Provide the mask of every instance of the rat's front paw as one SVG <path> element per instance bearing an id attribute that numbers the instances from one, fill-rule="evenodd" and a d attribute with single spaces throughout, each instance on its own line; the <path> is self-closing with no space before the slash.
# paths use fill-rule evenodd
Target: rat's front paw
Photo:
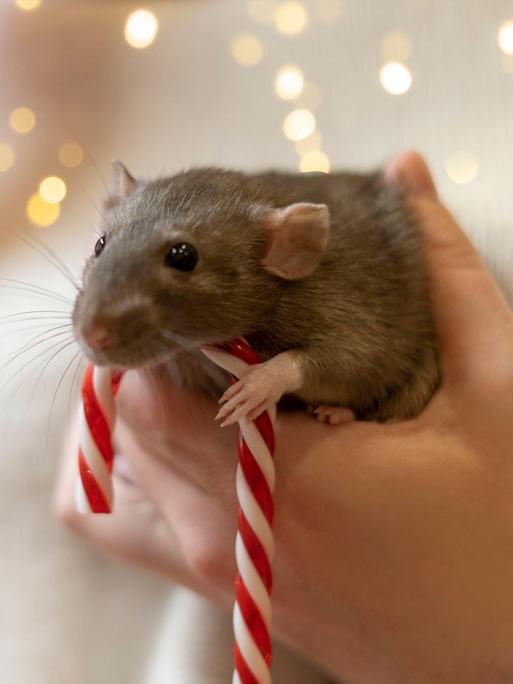
<path id="1" fill-rule="evenodd" d="M 243 417 L 253 420 L 265 410 L 271 408 L 281 397 L 286 390 L 279 376 L 275 374 L 273 368 L 267 363 L 253 365 L 246 374 L 225 391 L 219 402 L 224 404 L 220 409 L 215 420 L 225 419 L 221 424 L 222 427 L 236 422 Z"/>

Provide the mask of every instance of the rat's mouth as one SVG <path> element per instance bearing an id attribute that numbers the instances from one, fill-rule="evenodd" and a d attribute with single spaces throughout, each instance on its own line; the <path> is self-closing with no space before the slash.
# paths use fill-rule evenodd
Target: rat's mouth
<path id="1" fill-rule="evenodd" d="M 122 347 L 111 347 L 103 349 L 94 349 L 83 341 L 79 342 L 88 359 L 94 364 L 98 366 L 111 366 L 123 370 L 142 368 L 151 368 L 159 365 L 173 357 L 179 351 L 180 347 L 170 342 L 154 341 L 145 340 L 144 343 L 135 341 L 133 345 L 125 345 Z"/>

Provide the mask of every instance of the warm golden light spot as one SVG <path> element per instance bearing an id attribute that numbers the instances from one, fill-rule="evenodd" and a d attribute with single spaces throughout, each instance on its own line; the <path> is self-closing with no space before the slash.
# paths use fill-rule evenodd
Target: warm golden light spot
<path id="1" fill-rule="evenodd" d="M 244 66 L 253 66 L 259 63 L 263 56 L 263 48 L 261 43 L 257 37 L 251 34 L 242 33 L 234 35 L 230 42 L 230 51 L 235 61 Z"/>
<path id="2" fill-rule="evenodd" d="M 34 128 L 36 121 L 36 117 L 32 110 L 27 107 L 19 107 L 11 112 L 9 119 L 10 128 L 19 134 L 27 134 Z"/>
<path id="3" fill-rule="evenodd" d="M 478 170 L 478 163 L 475 157 L 471 152 L 465 151 L 457 151 L 448 158 L 445 164 L 446 172 L 450 179 L 459 184 L 464 184 L 470 182 L 477 176 Z"/>
<path id="4" fill-rule="evenodd" d="M 405 33 L 401 31 L 395 31 L 390 33 L 389 33 L 382 39 L 381 46 L 381 55 L 384 61 L 401 62 L 408 59 L 412 49 L 412 43 L 410 37 Z"/>
<path id="5" fill-rule="evenodd" d="M 49 204 L 37 193 L 30 197 L 27 206 L 27 214 L 31 222 L 38 227 L 46 227 L 52 225 L 58 218 L 60 214 L 60 204 Z"/>
<path id="6" fill-rule="evenodd" d="M 298 97 L 302 92 L 304 85 L 304 79 L 302 70 L 298 67 L 293 65 L 286 65 L 279 70 L 276 76 L 274 84 L 275 92 L 281 99 L 288 100 Z"/>
<path id="7" fill-rule="evenodd" d="M 15 159 L 15 153 L 9 145 L 5 144 L 0 144 L 0 172 L 4 172 L 9 170 L 13 166 Z"/>
<path id="8" fill-rule="evenodd" d="M 282 2 L 277 5 L 274 14 L 274 22 L 277 30 L 286 35 L 293 35 L 302 32 L 306 27 L 308 20 L 308 15 L 306 9 L 301 3 L 294 0 L 291 0 L 286 2 Z"/>
<path id="9" fill-rule="evenodd" d="M 42 199 L 49 204 L 57 204 L 63 200 L 66 195 L 67 190 L 65 182 L 61 178 L 54 176 L 48 176 L 40 184 L 39 189 L 39 193 Z"/>
<path id="10" fill-rule="evenodd" d="M 151 11 L 144 9 L 138 9 L 129 15 L 126 22 L 124 34 L 126 42 L 132 47 L 138 49 L 142 49 L 147 47 L 153 43 L 157 34 L 159 25 L 157 18 Z"/>
<path id="11" fill-rule="evenodd" d="M 295 141 L 301 140 L 309 136 L 314 131 L 316 124 L 315 117 L 309 110 L 303 109 L 296 109 L 286 117 L 283 123 L 283 132 L 288 139 Z"/>
<path id="12" fill-rule="evenodd" d="M 302 156 L 310 152 L 319 150 L 321 146 L 322 142 L 322 135 L 316 128 L 309 136 L 300 140 L 294 142 L 295 148 L 298 154 Z"/>
<path id="13" fill-rule="evenodd" d="M 382 67 L 379 75 L 380 81 L 384 89 L 389 93 L 395 95 L 400 95 L 405 93 L 410 89 L 412 81 L 412 76 L 410 71 L 405 65 L 398 62 L 389 62 Z"/>
<path id="14" fill-rule="evenodd" d="M 59 160 L 62 165 L 68 168 L 73 168 L 81 164 L 84 157 L 84 153 L 80 145 L 76 143 L 66 143 L 59 148 L 58 155 Z"/>
<path id="15" fill-rule="evenodd" d="M 319 172 L 330 173 L 330 161 L 326 154 L 319 150 L 314 150 L 305 154 L 301 159 L 299 165 L 299 170 L 302 172 Z"/>
<path id="16" fill-rule="evenodd" d="M 500 48 L 504 53 L 509 55 L 513 55 L 513 20 L 509 20 L 511 21 L 504 22 L 500 27 L 498 31 L 497 38 L 498 44 Z"/>
<path id="17" fill-rule="evenodd" d="M 37 9 L 41 4 L 41 0 L 16 0 L 16 7 L 22 10 L 27 11 L 31 11 Z"/>
<path id="18" fill-rule="evenodd" d="M 302 108 L 308 109 L 312 111 L 316 111 L 320 104 L 322 97 L 320 90 L 314 83 L 306 81 L 302 90 L 295 103 Z"/>
<path id="19" fill-rule="evenodd" d="M 260 24 L 267 24 L 273 22 L 274 12 L 276 4 L 276 0 L 248 0 L 247 5 L 248 13 L 253 21 Z"/>
<path id="20" fill-rule="evenodd" d="M 343 14 L 344 6 L 342 0 L 315 0 L 314 11 L 316 17 L 320 23 L 327 25 L 334 25 Z"/>

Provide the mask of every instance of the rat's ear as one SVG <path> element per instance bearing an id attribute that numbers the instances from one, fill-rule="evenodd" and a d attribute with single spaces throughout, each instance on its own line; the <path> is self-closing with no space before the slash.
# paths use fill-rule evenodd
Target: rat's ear
<path id="1" fill-rule="evenodd" d="M 113 170 L 113 189 L 109 196 L 105 202 L 105 208 L 111 208 L 117 205 L 120 201 L 131 193 L 136 186 L 137 182 L 122 163 L 116 160 L 112 162 Z"/>
<path id="2" fill-rule="evenodd" d="M 277 276 L 289 280 L 295 280 L 303 278 L 311 274 L 317 267 L 325 251 L 329 236 L 330 217 L 328 208 L 325 204 L 296 203 L 287 207 L 273 210 L 265 220 L 266 246 L 264 256 L 261 262 L 265 269 Z"/>

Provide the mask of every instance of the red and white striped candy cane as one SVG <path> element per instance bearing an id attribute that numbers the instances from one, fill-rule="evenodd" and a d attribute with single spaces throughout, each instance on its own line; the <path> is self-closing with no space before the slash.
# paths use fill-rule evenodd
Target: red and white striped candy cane
<path id="1" fill-rule="evenodd" d="M 236 582 L 236 599 L 233 618 L 235 639 L 233 684 L 271 684 L 270 668 L 272 651 L 270 638 L 272 573 L 271 565 L 274 549 L 272 527 L 274 510 L 273 495 L 275 475 L 273 458 L 274 450 L 273 408 L 270 415 L 265 411 L 255 421 L 239 420 L 238 463 L 236 485 L 239 504 L 236 544 L 237 575 Z M 114 397 L 122 375 L 106 369 L 89 366 L 86 372 L 83 388 L 83 404 L 80 429 L 79 466 L 80 477 L 77 488 L 77 506 L 81 512 L 110 513 L 112 509 L 112 485 L 111 478 L 113 458 L 111 435 L 115 414 Z M 240 378 L 250 365 L 261 362 L 259 357 L 244 340 L 236 340 L 227 344 L 202 349 L 204 355 L 231 374 L 234 379 Z"/>
<path id="2" fill-rule="evenodd" d="M 79 440 L 78 463 L 80 477 L 77 478 L 75 495 L 77 510 L 83 513 L 111 513 L 113 497 L 112 482 L 112 471 L 114 454 L 111 435 L 115 418 L 115 404 L 114 399 L 122 374 L 105 367 L 97 367 L 89 364 L 85 373 L 82 389 L 82 398 L 79 417 Z"/>

